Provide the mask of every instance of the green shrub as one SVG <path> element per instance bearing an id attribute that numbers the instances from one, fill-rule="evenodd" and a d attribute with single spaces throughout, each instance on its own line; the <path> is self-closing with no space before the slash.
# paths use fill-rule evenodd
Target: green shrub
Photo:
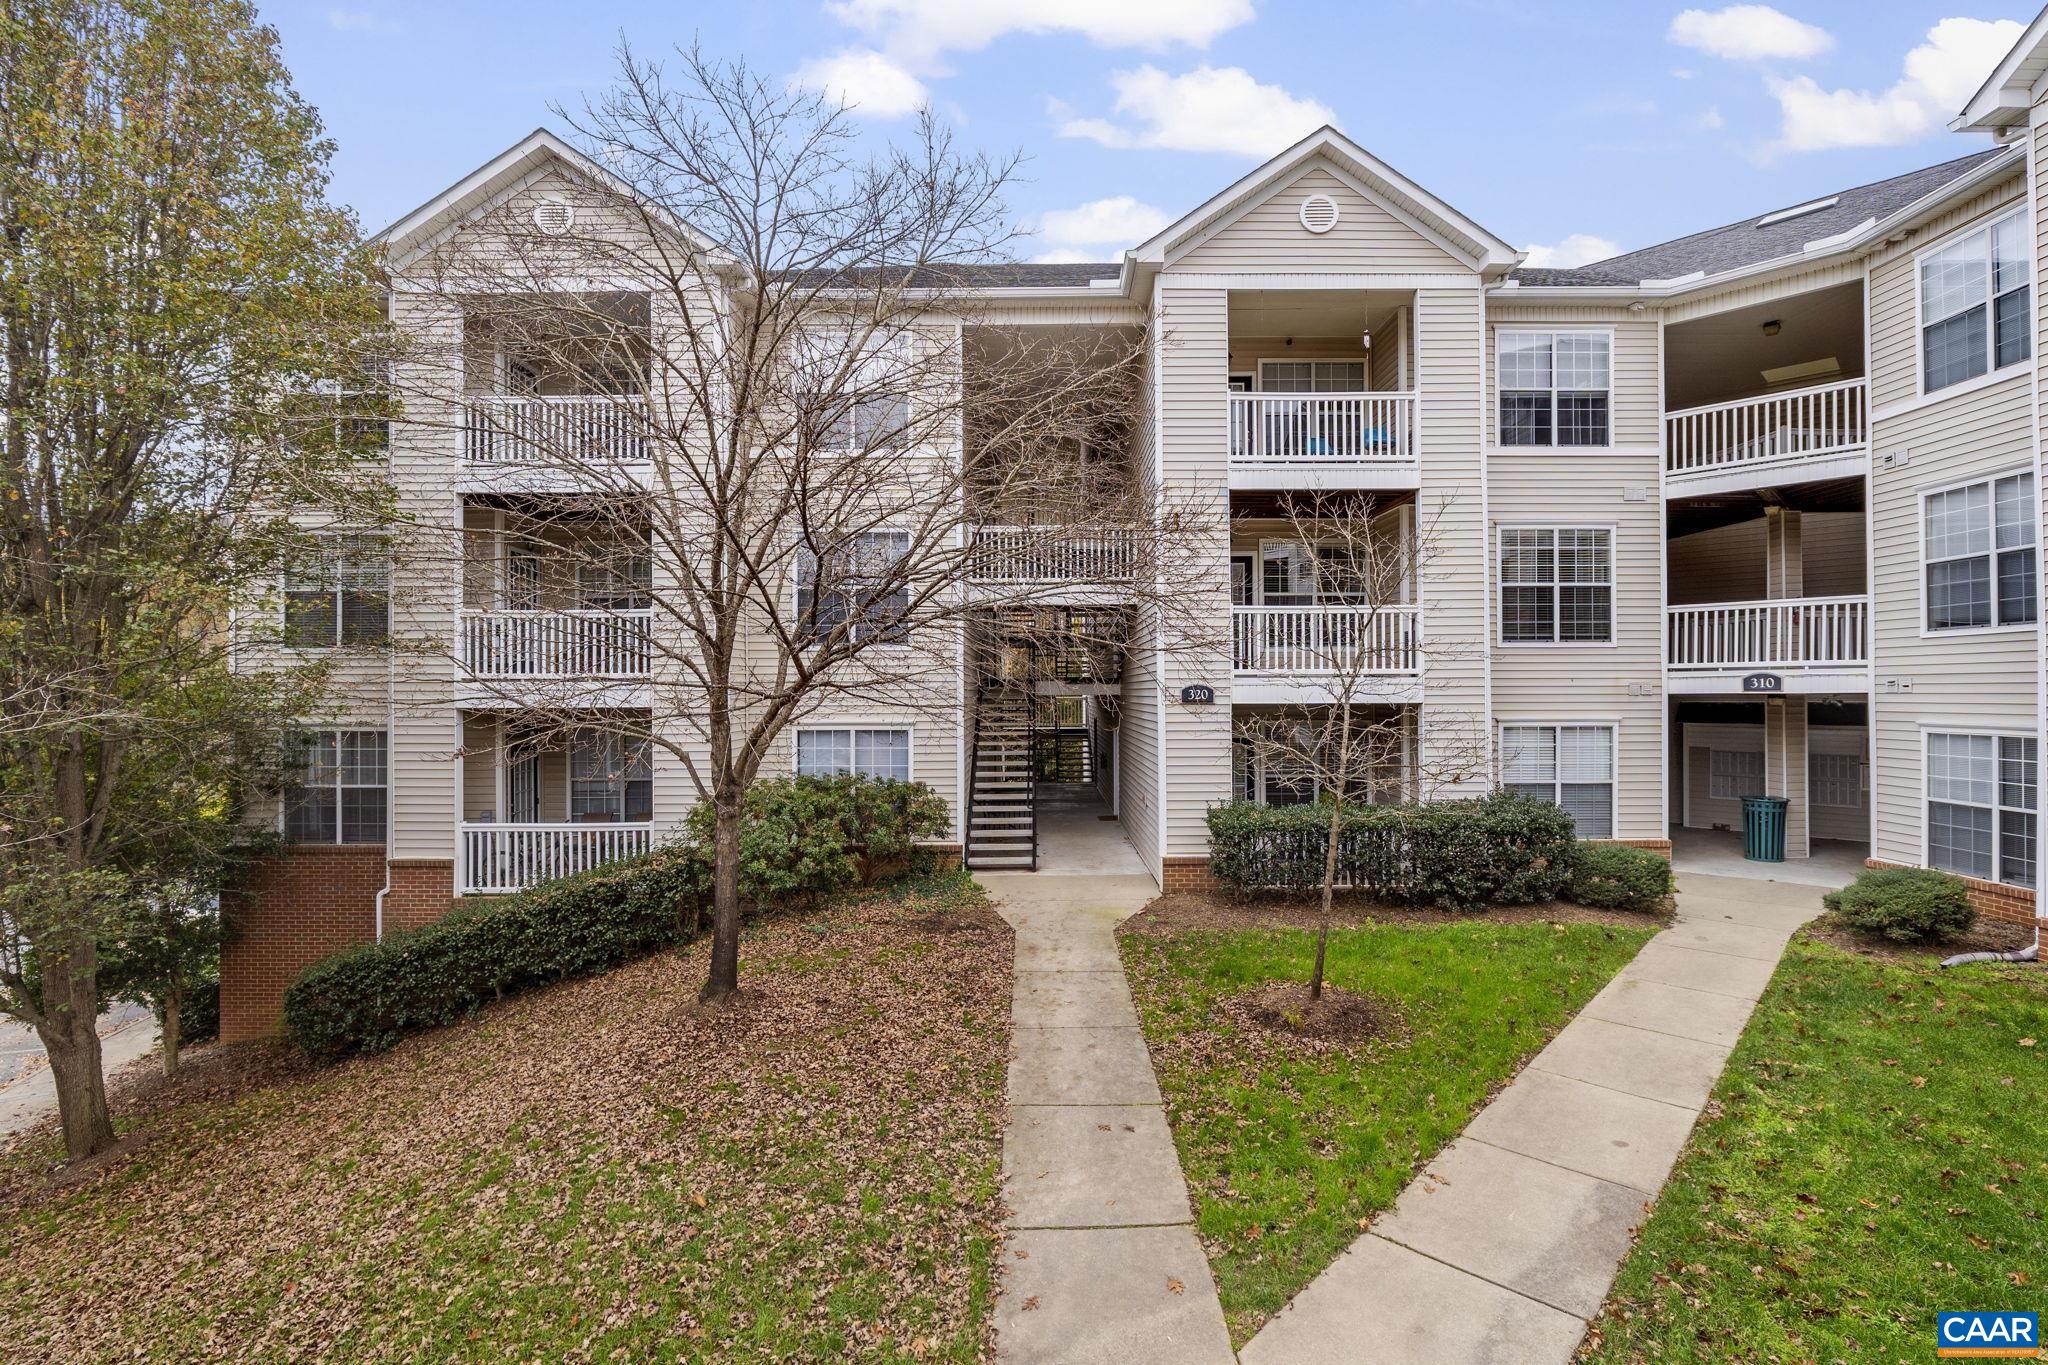
<path id="1" fill-rule="evenodd" d="M 345 950 L 310 966 L 285 992 L 284 1031 L 305 1050 L 322 1058 L 385 1050 L 409 1033 L 453 1022 L 506 994 L 610 968 L 657 948 L 683 941 L 701 929 L 711 892 L 710 810 L 700 803 L 686 823 L 702 840 L 462 907 L 430 926 Z M 916 840 L 948 829 L 946 806 L 927 786 L 853 778 L 763 780 L 750 792 L 741 833 L 741 895 L 758 907 L 808 901 L 878 880 L 910 866 Z"/>
<path id="2" fill-rule="evenodd" d="M 1498 792 L 1483 798 L 1390 806 L 1361 806 L 1345 810 L 1339 832 L 1338 882 L 1386 901 L 1465 909 L 1553 900 L 1569 875 L 1575 843 L 1571 821 L 1556 805 L 1517 793 Z M 1240 892 L 1274 890 L 1302 895 L 1321 886 L 1330 817 L 1328 805 L 1275 807 L 1239 801 L 1210 810 L 1211 872 L 1223 885 Z"/>
<path id="3" fill-rule="evenodd" d="M 217 974 L 211 974 L 187 991 L 180 1007 L 179 1042 L 183 1045 L 203 1043 L 217 1038 L 219 1030 L 219 983 Z M 163 1021 L 160 1010 L 156 1016 L 160 1027 Z"/>
<path id="4" fill-rule="evenodd" d="M 1963 881 L 1956 876 L 1928 869 L 1866 869 L 1851 885 L 1828 893 L 1823 899 L 1827 908 L 1858 932 L 1899 942 L 1942 942 L 1968 929 L 1976 919 Z"/>
<path id="5" fill-rule="evenodd" d="M 1674 888 L 1670 859 L 1649 850 L 1610 843 L 1581 843 L 1576 851 L 1572 871 L 1563 898 L 1581 905 L 1596 908 L 1641 911 L 1661 910 Z"/>
<path id="6" fill-rule="evenodd" d="M 326 1058 L 388 1049 L 407 1034 L 456 1021 L 505 994 L 608 968 L 683 938 L 697 927 L 702 900 L 696 889 L 701 875 L 688 851 L 671 849 L 548 883 L 524 892 L 465 905 L 429 926 L 344 950 L 309 966 L 284 993 L 283 1022 L 286 1035 L 310 1054 Z"/>
<path id="7" fill-rule="evenodd" d="M 749 793 L 741 827 L 740 895 L 754 904 L 805 903 L 861 885 L 869 885 L 906 867 L 918 839 L 940 836 L 951 828 L 946 803 L 923 784 L 844 777 L 777 778 L 759 782 Z M 701 802 L 688 814 L 687 825 L 704 896 L 710 894 L 713 811 Z"/>

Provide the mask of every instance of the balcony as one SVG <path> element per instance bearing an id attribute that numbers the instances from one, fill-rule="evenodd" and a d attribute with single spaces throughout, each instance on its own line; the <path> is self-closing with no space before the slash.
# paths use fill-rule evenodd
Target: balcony
<path id="1" fill-rule="evenodd" d="M 645 823 L 539 824 L 464 824 L 461 828 L 462 861 L 460 895 L 506 894 L 649 852 L 653 845 L 653 825 Z"/>
<path id="2" fill-rule="evenodd" d="M 517 611 L 463 611 L 460 615 L 460 655 L 463 666 L 473 677 L 517 679 L 630 679 L 647 677 L 650 669 L 650 609 L 633 610 Z"/>
<path id="3" fill-rule="evenodd" d="M 492 396 L 468 398 L 464 406 L 464 455 L 469 465 L 488 468 L 528 466 L 572 474 L 580 469 L 636 465 L 648 461 L 648 420 L 641 400 L 625 395 L 585 395 L 581 396 Z"/>
<path id="4" fill-rule="evenodd" d="M 1311 606 L 1233 606 L 1232 639 L 1233 699 L 1247 704 L 1331 701 L 1333 684 L 1340 676 L 1355 676 L 1361 681 L 1350 700 L 1358 703 L 1419 701 L 1422 670 L 1420 608 L 1412 605 L 1382 606 L 1315 605 Z"/>
<path id="5" fill-rule="evenodd" d="M 1807 695 L 1830 693 L 1866 694 L 1869 690 L 1870 618 L 1868 597 L 1856 595 L 1667 607 L 1667 691 L 1677 694 L 1777 693 Z M 1777 678 L 1776 684 L 1751 680 L 1757 673 Z"/>
<path id="6" fill-rule="evenodd" d="M 1867 381 L 1858 379 L 1674 412 L 1666 416 L 1667 493 L 1675 498 L 1861 476 L 1868 471 Z"/>
<path id="7" fill-rule="evenodd" d="M 988 596 L 1053 605 L 1081 605 L 1124 597 L 1117 585 L 1128 581 L 1135 569 L 1136 534 L 1126 531 L 1073 532 L 1052 528 L 986 526 L 973 531 L 970 583 Z"/>
<path id="8" fill-rule="evenodd" d="M 1229 476 L 1232 489 L 1259 490 L 1312 489 L 1411 489 L 1418 486 L 1418 465 L 1414 442 L 1416 398 L 1412 393 L 1384 392 L 1314 394 L 1232 393 L 1228 395 Z"/>

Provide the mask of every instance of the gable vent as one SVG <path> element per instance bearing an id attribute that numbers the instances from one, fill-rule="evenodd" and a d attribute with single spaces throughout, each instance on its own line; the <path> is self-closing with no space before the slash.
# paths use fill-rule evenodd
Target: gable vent
<path id="1" fill-rule="evenodd" d="M 550 199 L 537 204 L 533 210 L 533 220 L 538 230 L 546 235 L 559 236 L 568 232 L 574 226 L 575 214 L 573 206 L 559 200 Z"/>
<path id="2" fill-rule="evenodd" d="M 1302 202 L 1299 212 L 1300 222 L 1305 229 L 1314 234 L 1326 233 L 1335 226 L 1339 218 L 1338 206 L 1326 195 L 1316 194 L 1308 197 Z"/>

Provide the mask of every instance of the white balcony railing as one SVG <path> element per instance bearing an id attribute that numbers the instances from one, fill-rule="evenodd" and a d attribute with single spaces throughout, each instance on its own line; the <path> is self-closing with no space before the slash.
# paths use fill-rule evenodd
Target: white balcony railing
<path id="1" fill-rule="evenodd" d="M 1668 607 L 1668 666 L 1675 671 L 1698 671 L 1756 669 L 1782 670 L 1862 666 L 1870 660 L 1869 599 L 1864 596 L 1792 599 Z"/>
<path id="2" fill-rule="evenodd" d="M 490 894 L 512 892 L 651 851 L 654 831 L 651 824 L 563 824 L 464 824 L 461 829 L 463 857 L 462 894 Z"/>
<path id="3" fill-rule="evenodd" d="M 1851 453 L 1863 449 L 1868 441 L 1866 380 L 1858 379 L 1681 411 L 1666 415 L 1667 467 L 1672 475 L 1703 473 L 1797 458 L 1812 458 Z"/>
<path id="4" fill-rule="evenodd" d="M 647 458 L 647 419 L 644 405 L 638 398 L 622 395 L 537 397 L 492 396 L 468 399 L 465 405 L 465 456 L 471 462 L 489 464 L 535 464 L 572 470 L 585 465 L 644 462 Z"/>
<path id="5" fill-rule="evenodd" d="M 1342 394 L 1231 393 L 1228 397 L 1230 461 L 1239 466 L 1314 466 L 1355 463 L 1402 463 L 1414 460 L 1413 437 L 1416 401 L 1413 393 L 1378 392 Z"/>
<path id="6" fill-rule="evenodd" d="M 1129 579 L 1133 570 L 1136 548 L 1134 532 L 1109 530 L 1078 532 L 1047 528 L 981 527 L 974 530 L 972 578 L 980 582 L 1027 584 L 1108 584 Z"/>
<path id="7" fill-rule="evenodd" d="M 1320 606 L 1233 606 L 1233 671 L 1241 673 L 1303 674 L 1326 675 L 1356 671 L 1362 675 L 1414 675 L 1420 672 L 1420 610 L 1413 605 L 1367 606 L 1324 605 Z"/>
<path id="8" fill-rule="evenodd" d="M 650 671 L 650 610 L 587 610 L 583 611 L 465 611 L 460 614 L 460 654 L 464 667 L 475 677 L 544 679 L 645 677 Z"/>

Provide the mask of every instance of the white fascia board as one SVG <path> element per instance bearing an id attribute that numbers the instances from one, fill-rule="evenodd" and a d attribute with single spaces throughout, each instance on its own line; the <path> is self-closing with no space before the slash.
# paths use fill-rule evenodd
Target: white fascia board
<path id="1" fill-rule="evenodd" d="M 1949 125 L 1952 130 L 1989 129 L 2025 119 L 2033 101 L 2033 87 L 2048 68 L 2048 9 L 2043 9 L 2020 36 Z"/>

